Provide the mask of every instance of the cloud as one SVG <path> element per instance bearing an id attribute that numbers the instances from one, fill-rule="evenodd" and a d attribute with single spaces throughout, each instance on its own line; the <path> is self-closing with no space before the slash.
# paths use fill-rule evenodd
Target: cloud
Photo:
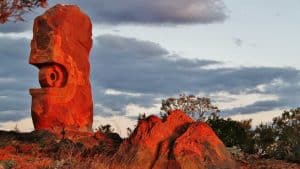
<path id="1" fill-rule="evenodd" d="M 4 130 L 13 131 L 17 129 L 21 132 L 29 132 L 33 131 L 34 127 L 33 126 L 32 119 L 27 117 L 28 118 L 23 118 L 16 121 L 8 121 L 0 123 L 0 130 Z"/>
<path id="2" fill-rule="evenodd" d="M 102 125 L 110 124 L 114 130 L 116 132 L 120 134 L 120 136 L 124 138 L 128 136 L 127 133 L 127 128 L 131 128 L 132 130 L 134 129 L 136 124 L 137 124 L 137 119 L 132 119 L 125 116 L 112 116 L 108 117 L 96 116 L 94 117 L 93 128 L 95 130 L 97 130 L 98 127 Z"/>
<path id="3" fill-rule="evenodd" d="M 243 40 L 239 38 L 233 38 L 234 44 L 238 47 L 242 47 L 243 43 Z"/>
<path id="4" fill-rule="evenodd" d="M 54 1 L 50 4 L 52 5 L 56 3 L 73 3 L 78 5 L 92 17 L 93 21 L 98 23 L 119 24 L 127 23 L 142 24 L 204 24 L 224 21 L 227 17 L 226 13 L 226 9 L 224 4 L 222 0 L 152 0 L 113 0 L 105 1 L 107 0 L 97 1 L 85 1 L 73 0 L 63 1 Z"/>
<path id="5" fill-rule="evenodd" d="M 1 50 L 0 59 L 1 57 L 0 66 L 0 121 L 4 121 L 18 119 L 29 116 L 30 114 L 30 103 L 31 99 L 29 95 L 28 89 L 36 85 L 37 74 L 34 67 L 29 66 L 28 62 L 29 54 L 29 45 L 30 41 L 26 39 L 17 39 L 5 38 L 1 37 L 0 40 L 0 52 Z"/>
<path id="6" fill-rule="evenodd" d="M 95 105 L 95 115 L 107 118 L 114 116 L 125 116 L 133 120 L 139 113 L 143 113 L 148 110 L 159 113 L 160 101 L 165 98 L 179 95 L 180 93 L 195 94 L 199 94 L 210 97 L 218 103 L 223 103 L 225 108 L 219 107 L 228 115 L 232 115 L 241 113 L 246 114 L 265 111 L 270 111 L 274 109 L 291 108 L 299 106 L 300 94 L 300 71 L 294 68 L 258 67 L 222 67 L 223 63 L 212 60 L 188 59 L 170 52 L 158 44 L 153 42 L 111 35 L 102 35 L 94 38 L 94 46 L 90 56 L 91 68 L 91 78 L 93 90 L 93 97 Z M 30 111 L 31 97 L 27 89 L 38 86 L 38 72 L 36 68 L 28 64 L 29 52 L 29 40 L 25 39 L 4 38 L 0 37 L 0 47 L 1 55 L 0 70 L 0 122 L 11 120 L 15 121 L 30 116 Z M 217 67 L 209 68 L 212 65 L 218 65 Z"/>
<path id="7" fill-rule="evenodd" d="M 219 92 L 215 93 L 211 93 L 207 96 L 214 99 L 214 101 L 218 104 L 216 105 L 224 110 L 228 110 L 239 107 L 243 107 L 254 104 L 255 103 L 259 101 L 278 101 L 279 99 L 279 97 L 278 96 L 273 94 L 259 93 L 253 93 L 242 92 L 238 94 L 233 94 L 226 91 L 221 91 Z M 200 94 L 198 95 L 202 95 L 204 94 Z"/>
<path id="8" fill-rule="evenodd" d="M 223 22 L 227 17 L 226 8 L 222 0 L 163 0 L 165 1 L 157 0 L 109 0 L 93 1 L 71 0 L 51 0 L 48 8 L 38 8 L 25 14 L 24 16 L 25 22 L 8 22 L 5 24 L 1 24 L 0 33 L 18 33 L 32 30 L 33 21 L 36 16 L 41 15 L 44 11 L 58 3 L 71 4 L 75 4 L 77 5 L 92 18 L 94 24 L 153 24 L 166 25 L 173 24 L 171 25 L 186 24 L 205 24 L 219 22 Z"/>
<path id="9" fill-rule="evenodd" d="M 116 96 L 125 95 L 135 97 L 140 97 L 144 94 L 138 93 L 134 93 L 130 92 L 122 91 L 117 90 L 108 88 L 108 89 L 105 90 L 104 94 L 107 95 L 111 95 Z"/>
<path id="10" fill-rule="evenodd" d="M 31 27 L 32 23 L 33 22 L 7 22 L 9 23 L 1 24 L 0 28 L 0 32 L 2 33 L 17 32 L 23 32 L 25 30 L 29 30 L 32 26 Z"/>
<path id="11" fill-rule="evenodd" d="M 116 91 L 125 91 L 131 93 L 140 93 L 145 95 L 138 98 L 127 95 L 112 95 L 100 96 L 105 94 L 105 90 L 99 89 L 97 95 L 104 105 L 109 107 L 113 101 L 117 108 L 125 114 L 124 107 L 131 103 L 150 108 L 155 104 L 159 103 L 159 99 L 177 95 L 184 92 L 193 94 L 201 92 L 208 96 L 212 93 L 222 92 L 226 91 L 229 96 L 233 96 L 235 100 L 235 107 L 228 107 L 223 109 L 227 114 L 248 113 L 252 113 L 262 111 L 267 111 L 275 108 L 290 107 L 294 107 L 298 106 L 296 101 L 300 99 L 299 86 L 300 79 L 299 70 L 293 68 L 259 67 L 222 67 L 222 63 L 210 60 L 186 59 L 171 53 L 159 45 L 155 43 L 147 41 L 142 41 L 132 38 L 127 38 L 110 35 L 103 35 L 95 38 L 95 47 L 92 53 L 92 75 L 94 88 L 112 89 Z M 211 65 L 221 65 L 213 69 L 206 69 Z M 236 103 L 240 101 L 240 104 Z"/>
<path id="12" fill-rule="evenodd" d="M 250 114 L 239 114 L 231 116 L 230 117 L 231 119 L 240 121 L 241 120 L 245 120 L 252 119 L 252 123 L 251 121 L 252 127 L 262 124 L 260 123 L 270 123 L 274 117 L 278 117 L 282 115 L 283 109 L 273 109 L 275 110 L 263 111 Z"/>

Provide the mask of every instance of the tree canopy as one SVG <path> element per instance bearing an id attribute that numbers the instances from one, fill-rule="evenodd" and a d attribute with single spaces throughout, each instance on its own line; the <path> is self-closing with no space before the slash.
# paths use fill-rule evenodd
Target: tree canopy
<path id="1" fill-rule="evenodd" d="M 13 22 L 20 21 L 24 21 L 23 15 L 26 13 L 30 12 L 34 9 L 40 7 L 46 7 L 47 5 L 47 0 L 0 0 L 0 24 L 3 24 L 8 22 L 9 21 L 15 21 Z"/>
<path id="2" fill-rule="evenodd" d="M 177 109 L 181 110 L 186 113 L 191 117 L 196 120 L 199 120 L 204 121 L 206 118 L 205 114 L 206 115 L 210 116 L 211 115 L 216 115 L 219 111 L 218 107 L 213 105 L 212 104 L 210 98 L 202 97 L 197 97 L 193 95 L 188 95 L 182 94 L 177 98 L 169 98 L 165 100 L 162 100 L 162 105 L 161 109 L 165 112 L 167 112 L 172 111 Z"/>

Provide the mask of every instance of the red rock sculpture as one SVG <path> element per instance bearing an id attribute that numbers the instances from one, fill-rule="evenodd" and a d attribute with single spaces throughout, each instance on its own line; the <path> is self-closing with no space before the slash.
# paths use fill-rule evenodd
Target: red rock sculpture
<path id="1" fill-rule="evenodd" d="M 33 122 L 36 130 L 43 129 L 54 131 L 69 130 L 74 130 L 87 131 L 91 130 L 93 118 L 93 105 L 92 100 L 91 87 L 89 79 L 90 75 L 89 54 L 92 44 L 92 25 L 89 17 L 80 10 L 77 6 L 71 5 L 57 5 L 48 10 L 42 15 L 37 17 L 34 22 L 33 33 L 33 38 L 31 42 L 31 50 L 29 63 L 35 66 L 39 69 L 39 77 L 40 89 L 29 89 L 32 96 L 32 105 L 31 109 Z"/>

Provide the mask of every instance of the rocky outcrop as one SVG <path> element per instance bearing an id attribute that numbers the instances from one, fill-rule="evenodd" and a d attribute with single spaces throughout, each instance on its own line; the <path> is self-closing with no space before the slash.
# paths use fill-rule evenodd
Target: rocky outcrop
<path id="1" fill-rule="evenodd" d="M 206 123 L 200 122 L 195 122 L 190 124 L 186 131 L 179 137 L 175 141 L 173 145 L 173 151 L 172 153 L 174 158 L 182 168 L 234 168 L 234 162 L 232 159 L 231 155 L 227 150 L 223 143 L 219 139 L 214 132 Z"/>
<path id="2" fill-rule="evenodd" d="M 57 5 L 48 10 L 42 15 L 37 17 L 34 22 L 33 31 L 33 38 L 31 42 L 31 50 L 29 62 L 39 69 L 39 75 L 40 89 L 29 89 L 32 96 L 32 117 L 35 129 L 39 130 L 44 129 L 58 133 L 64 130 L 91 131 L 93 116 L 93 106 L 90 81 L 89 79 L 90 75 L 89 53 L 92 45 L 92 25 L 89 17 L 85 14 L 75 5 Z"/>
<path id="3" fill-rule="evenodd" d="M 140 120 L 133 134 L 125 141 L 121 145 L 119 150 L 116 154 L 116 158 L 123 162 L 128 168 L 145 169 L 163 169 L 167 168 L 176 169 L 194 169 L 198 168 L 202 169 L 213 168 L 219 169 L 232 168 L 236 168 L 234 161 L 224 145 L 209 126 L 202 122 L 195 122 L 183 112 L 178 110 L 170 113 L 165 119 L 161 119 L 155 116 L 151 116 L 145 119 Z"/>

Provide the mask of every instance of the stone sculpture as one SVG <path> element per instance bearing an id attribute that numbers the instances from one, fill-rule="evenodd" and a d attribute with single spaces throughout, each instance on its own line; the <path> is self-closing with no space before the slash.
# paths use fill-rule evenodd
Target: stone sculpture
<path id="1" fill-rule="evenodd" d="M 89 79 L 90 75 L 89 54 L 92 44 L 92 25 L 89 17 L 85 14 L 75 5 L 57 5 L 48 10 L 42 15 L 37 17 L 34 22 L 33 33 L 33 38 L 31 42 L 31 50 L 29 63 L 35 66 L 39 69 L 39 73 L 38 77 L 41 88 L 37 89 L 29 89 L 32 96 L 32 105 L 31 109 L 34 126 L 36 130 L 43 129 L 52 131 L 71 130 L 87 131 L 91 130 L 93 119 L 93 106 L 91 88 Z"/>

